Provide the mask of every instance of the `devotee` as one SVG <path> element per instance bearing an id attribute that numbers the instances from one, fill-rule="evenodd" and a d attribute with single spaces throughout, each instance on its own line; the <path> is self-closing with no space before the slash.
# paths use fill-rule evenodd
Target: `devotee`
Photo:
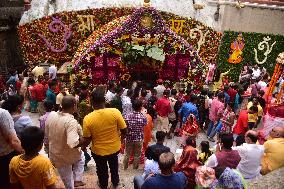
<path id="1" fill-rule="evenodd" d="M 121 146 L 121 138 L 124 139 L 126 132 L 126 124 L 119 110 L 112 108 L 105 108 L 106 101 L 104 91 L 99 89 L 95 89 L 92 93 L 91 97 L 91 101 L 94 111 L 87 115 L 84 119 L 83 124 L 83 128 L 84 146 L 86 146 L 92 141 L 91 151 L 96 164 L 99 186 L 103 189 L 108 189 L 108 164 L 110 169 L 111 175 L 111 180 L 113 187 L 117 187 L 119 185 L 118 162 L 118 156 Z"/>
<path id="2" fill-rule="evenodd" d="M 52 81 L 48 84 L 48 88 L 46 92 L 46 100 L 47 100 L 51 101 L 54 105 L 55 107 L 56 103 L 56 95 L 54 91 L 56 86 L 56 82 Z"/>
<path id="3" fill-rule="evenodd" d="M 256 79 L 255 80 L 259 78 L 261 73 L 261 71 L 258 66 L 256 63 L 252 69 L 253 73 L 252 74 L 252 79 Z"/>
<path id="4" fill-rule="evenodd" d="M 163 84 L 163 80 L 162 79 L 158 79 L 157 82 L 158 85 L 155 87 L 154 88 L 157 92 L 157 97 L 158 99 L 163 97 L 163 93 L 166 89 L 164 85 Z"/>
<path id="5" fill-rule="evenodd" d="M 230 86 L 226 85 L 224 87 L 224 93 L 225 107 L 229 104 L 227 103 L 230 103 L 230 97 L 228 93 L 229 87 Z"/>
<path id="6" fill-rule="evenodd" d="M 257 112 L 257 108 L 255 106 L 251 106 L 248 111 L 245 109 L 240 111 L 239 116 L 237 120 L 236 124 L 233 129 L 234 138 L 235 138 L 239 135 L 242 134 L 244 135 L 248 129 L 248 114 L 252 114 L 253 115 Z"/>
<path id="7" fill-rule="evenodd" d="M 15 95 L 13 96 L 9 96 L 7 100 L 2 104 L 2 108 L 8 110 L 12 117 L 14 122 L 14 127 L 16 132 L 19 137 L 20 135 L 20 134 L 25 127 L 33 126 L 33 123 L 31 119 L 28 115 L 22 115 L 22 112 L 24 100 L 23 96 Z"/>
<path id="8" fill-rule="evenodd" d="M 256 119 L 252 122 L 255 122 L 255 125 L 253 126 L 257 127 L 257 126 L 260 122 L 263 115 L 263 110 L 258 101 L 258 97 L 256 96 L 251 99 L 253 100 L 249 102 L 247 106 L 247 110 L 248 109 L 252 106 L 258 107 L 257 108 L 257 114 L 256 112 L 254 116 L 255 118 L 253 119 Z"/>
<path id="9" fill-rule="evenodd" d="M 10 72 L 10 76 L 7 82 L 5 83 L 8 85 L 12 85 L 14 88 L 16 84 L 16 81 L 18 81 L 18 75 L 16 70 L 11 70 Z"/>
<path id="10" fill-rule="evenodd" d="M 154 108 L 155 105 L 158 99 L 157 96 L 157 92 L 154 88 L 151 92 L 151 94 L 152 94 L 148 100 L 147 109 L 147 111 L 152 118 L 152 119 L 156 119 L 157 115 L 157 113 Z"/>
<path id="11" fill-rule="evenodd" d="M 117 86 L 115 90 L 115 95 L 110 102 L 110 106 L 111 108 L 115 108 L 119 110 L 122 114 L 123 111 L 122 106 L 122 100 L 121 96 L 123 93 L 123 88 L 119 86 Z"/>
<path id="12" fill-rule="evenodd" d="M 61 108 L 62 100 L 64 96 L 70 95 L 69 91 L 67 90 L 69 89 L 62 86 L 61 87 L 60 91 L 56 96 L 56 104 L 55 109 L 58 110 Z"/>
<path id="13" fill-rule="evenodd" d="M 178 112 L 182 119 L 182 123 L 184 124 L 187 120 L 188 116 L 191 114 L 193 114 L 197 120 L 198 121 L 199 121 L 199 117 L 198 110 L 196 104 L 197 100 L 197 96 L 194 94 L 192 94 L 190 98 L 184 103 L 183 104 L 179 111 Z"/>
<path id="14" fill-rule="evenodd" d="M 108 106 L 115 96 L 115 83 L 112 81 L 111 80 L 108 84 L 107 93 L 105 94 L 106 104 Z"/>
<path id="15" fill-rule="evenodd" d="M 171 96 L 169 98 L 170 103 L 171 107 L 171 111 L 172 110 L 168 117 L 169 117 L 169 122 L 171 126 L 169 131 L 170 135 L 173 133 L 174 133 L 174 131 L 176 127 L 178 120 L 177 121 L 177 116 L 178 112 L 175 109 L 175 105 L 177 101 L 177 91 L 176 89 L 172 89 L 171 92 Z M 168 138 L 172 138 L 172 136 L 168 136 L 170 137 Z"/>
<path id="16" fill-rule="evenodd" d="M 180 158 L 177 162 L 174 168 L 175 173 L 180 171 L 184 173 L 188 180 L 187 189 L 193 189 L 195 186 L 195 176 L 196 168 L 201 165 L 202 165 L 201 162 L 198 161 L 197 157 L 198 153 L 196 149 L 196 144 L 195 137 L 193 137 L 191 136 L 186 139 L 186 145 L 183 150 L 182 154 Z"/>
<path id="17" fill-rule="evenodd" d="M 77 111 L 76 102 L 75 98 L 71 95 L 63 97 L 62 102 L 62 110 L 57 112 L 51 112 L 48 116 L 45 126 L 45 133 L 49 142 L 49 157 L 50 159 L 57 169 L 60 176 L 64 184 L 67 189 L 73 189 L 76 187 L 86 185 L 82 182 L 82 178 L 84 169 L 84 155 L 81 150 L 78 146 L 80 145 L 80 138 L 82 135 L 82 129 L 72 114 Z"/>
<path id="18" fill-rule="evenodd" d="M 216 128 L 216 126 L 215 126 L 222 116 L 223 115 L 224 107 L 224 94 L 222 93 L 218 93 L 217 98 L 215 98 L 212 100 L 211 107 L 209 111 L 209 119 L 210 121 L 209 126 L 207 132 L 207 136 L 209 137 L 211 135 L 212 137 L 214 132 L 214 128 Z M 214 140 L 213 138 L 209 138 L 209 139 L 213 141 Z M 213 132 L 212 134 L 211 134 L 212 130 Z"/>
<path id="19" fill-rule="evenodd" d="M 39 75 L 38 80 L 34 87 L 35 94 L 35 98 L 38 104 L 38 105 L 37 109 L 40 116 L 42 116 L 44 113 L 44 109 L 43 102 L 46 97 L 46 93 L 45 86 L 42 84 L 43 76 L 40 76 Z"/>
<path id="20" fill-rule="evenodd" d="M 210 146 L 208 141 L 203 141 L 200 143 L 201 151 L 198 155 L 199 161 L 204 165 L 205 163 L 212 154 L 212 151 L 210 150 Z"/>
<path id="21" fill-rule="evenodd" d="M 146 151 L 145 152 L 145 157 L 148 159 L 153 159 L 155 155 L 156 151 L 161 151 L 162 153 L 165 152 L 170 152 L 170 148 L 166 146 L 163 144 L 166 136 L 166 133 L 163 131 L 157 131 L 156 134 L 156 140 L 157 140 L 156 144 L 154 144 L 148 147 Z"/>
<path id="22" fill-rule="evenodd" d="M 182 172 L 173 173 L 173 168 L 175 164 L 174 154 L 170 152 L 166 152 L 161 154 L 158 162 L 161 173 L 154 175 L 150 174 L 143 184 L 141 188 L 142 189 L 174 189 L 172 188 L 179 189 L 183 189 L 186 187 L 187 183 L 187 179 L 184 173 Z"/>
<path id="23" fill-rule="evenodd" d="M 284 129 L 282 125 L 282 127 L 278 126 L 278 127 L 273 128 L 270 133 L 270 136 L 272 139 L 266 141 L 263 145 L 264 149 L 264 154 L 261 163 L 262 169 L 261 167 L 261 172 L 262 174 L 266 174 L 274 170 L 284 167 Z"/>
<path id="24" fill-rule="evenodd" d="M 186 144 L 186 140 L 189 136 L 196 137 L 199 131 L 199 129 L 197 121 L 194 115 L 192 114 L 191 114 L 187 117 L 187 121 L 183 124 L 181 129 L 180 132 L 181 140 L 181 144 L 182 146 Z"/>
<path id="25" fill-rule="evenodd" d="M 235 102 L 235 99 L 237 92 L 236 88 L 237 89 L 238 88 L 236 84 L 235 83 L 231 83 L 229 86 L 229 88 L 227 92 L 227 93 L 230 97 L 230 102 Z"/>
<path id="26" fill-rule="evenodd" d="M 231 133 L 232 131 L 233 126 L 235 119 L 235 114 L 233 110 L 233 103 L 229 103 L 226 108 L 223 114 L 223 117 L 221 118 L 222 128 L 221 127 L 220 132 L 225 133 Z"/>
<path id="27" fill-rule="evenodd" d="M 211 186 L 211 188 L 220 188 L 225 189 L 229 188 L 236 189 L 246 189 L 247 187 L 245 182 L 242 176 L 237 170 L 227 167 L 217 167 L 219 168 L 215 168 L 215 174 L 217 181 L 214 182 Z"/>
<path id="28" fill-rule="evenodd" d="M 234 111 L 236 115 L 239 115 L 239 113 L 241 106 L 243 98 L 242 96 L 244 91 L 242 87 L 240 87 L 237 91 L 236 96 L 235 94 L 234 107 Z"/>
<path id="29" fill-rule="evenodd" d="M 50 113 L 54 108 L 54 106 L 52 102 L 47 100 L 44 100 L 43 104 L 45 109 L 45 114 L 40 117 L 39 119 L 40 127 L 44 133 L 45 133 L 45 126 L 47 118 Z M 48 140 L 47 135 L 45 134 L 44 139 L 43 141 L 44 145 L 44 149 L 47 154 L 49 154 L 48 151 L 49 153 Z"/>
<path id="30" fill-rule="evenodd" d="M 57 68 L 54 63 L 51 63 L 50 67 L 48 68 L 49 78 L 52 80 L 56 78 L 57 72 Z"/>
<path id="31" fill-rule="evenodd" d="M 252 97 L 256 97 L 258 95 L 258 91 L 261 90 L 261 86 L 256 82 L 256 79 L 252 79 L 251 82 L 253 84 L 250 85 L 251 91 L 251 93 Z"/>
<path id="32" fill-rule="evenodd" d="M 159 99 L 158 100 L 156 104 L 155 109 L 157 113 L 157 130 L 160 131 L 164 131 L 167 133 L 168 137 L 170 136 L 169 131 L 169 120 L 168 116 L 172 111 L 170 104 L 170 102 L 168 99 L 170 92 L 169 90 L 164 90 L 163 95 L 163 97 Z"/>
<path id="33" fill-rule="evenodd" d="M 236 169 L 241 159 L 240 155 L 239 155 L 238 151 L 232 149 L 234 139 L 232 134 L 222 134 L 221 133 L 220 138 L 221 143 L 217 145 L 216 149 L 216 153 L 211 155 L 205 165 L 209 167 L 227 167 L 231 168 Z"/>
<path id="34" fill-rule="evenodd" d="M 1 187 L 5 188 L 6 189 L 10 189 L 9 165 L 11 159 L 18 153 L 23 153 L 24 151 L 21 146 L 21 143 L 19 139 L 16 134 L 16 132 L 14 128 L 14 124 L 13 119 L 9 112 L 7 110 L 0 108 L 0 165 L 0 169 Z"/>
<path id="35" fill-rule="evenodd" d="M 35 189 L 55 189 L 55 184 L 57 181 L 57 177 L 53 166 L 49 159 L 39 154 L 43 144 L 44 134 L 42 130 L 35 126 L 25 128 L 21 134 L 21 144 L 25 152 L 25 153 L 12 158 L 9 166 L 10 180 L 12 188 Z"/>
<path id="36" fill-rule="evenodd" d="M 206 113 L 209 113 L 206 110 L 205 103 L 207 96 L 207 91 L 206 89 L 202 89 L 199 95 L 198 94 L 198 99 L 196 104 L 198 108 L 199 122 L 200 127 L 203 128 L 204 123 L 205 125 L 206 119 L 206 115 L 207 117 Z"/>
<path id="37" fill-rule="evenodd" d="M 146 116 L 147 120 L 147 124 L 144 128 L 144 133 L 143 148 L 144 152 L 148 147 L 149 142 L 150 143 L 152 139 L 155 140 L 154 135 L 152 133 L 153 127 L 154 129 L 153 121 L 152 117 L 147 113 L 147 108 L 146 110 L 143 106 L 142 111 L 142 113 Z"/>
<path id="38" fill-rule="evenodd" d="M 139 164 L 139 160 L 141 153 L 143 142 L 144 132 L 144 127 L 146 126 L 147 122 L 147 118 L 143 115 L 141 111 L 142 109 L 142 101 L 138 100 L 134 100 L 132 104 L 133 110 L 133 112 L 125 116 L 125 120 L 127 125 L 126 142 L 126 151 L 125 156 L 123 162 L 124 166 L 124 170 L 128 168 L 129 160 L 129 158 L 132 152 L 134 153 L 133 169 L 138 169 Z"/>
<path id="39" fill-rule="evenodd" d="M 127 92 L 126 96 L 122 96 L 122 100 L 121 98 L 122 104 L 122 111 L 123 109 L 122 115 L 125 116 L 132 112 L 133 110 L 132 105 L 131 98 L 133 94 L 133 90 L 132 89 L 128 89 Z"/>
<path id="40" fill-rule="evenodd" d="M 35 84 L 35 80 L 32 78 L 31 77 L 28 81 L 28 86 L 29 84 L 28 89 L 29 98 L 30 106 L 30 112 L 33 113 L 37 113 L 38 102 L 36 98 Z"/>
<path id="41" fill-rule="evenodd" d="M 256 131 L 255 131 L 250 130 L 246 132 L 245 137 L 245 142 L 241 146 L 233 147 L 234 150 L 237 150 L 241 158 L 241 160 L 239 163 L 237 168 L 246 180 L 251 180 L 258 179 L 261 175 L 260 176 L 261 164 L 261 159 L 263 155 L 264 150 L 262 145 L 260 145 L 256 144 L 258 137 L 258 135 Z"/>

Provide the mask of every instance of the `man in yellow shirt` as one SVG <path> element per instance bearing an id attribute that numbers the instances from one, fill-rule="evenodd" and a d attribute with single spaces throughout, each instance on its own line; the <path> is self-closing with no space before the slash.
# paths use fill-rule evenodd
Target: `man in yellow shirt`
<path id="1" fill-rule="evenodd" d="M 105 108 L 105 95 L 103 90 L 97 89 L 93 91 L 91 99 L 94 111 L 86 116 L 83 121 L 83 134 L 85 145 L 89 144 L 92 140 L 91 152 L 96 164 L 98 178 L 100 187 L 104 189 L 108 188 L 108 168 L 107 164 L 109 164 L 111 175 L 111 181 L 115 189 L 119 185 L 118 164 L 118 154 L 121 147 L 121 138 L 124 138 L 126 131 L 126 124 L 124 120 L 120 111 L 114 108 Z"/>
<path id="2" fill-rule="evenodd" d="M 279 168 L 284 167 L 284 128 L 282 127 L 276 127 L 271 130 L 270 135 L 272 139 L 269 140 L 264 143 L 264 153 L 261 164 L 262 167 L 261 172 L 262 174 L 266 174 L 270 172 Z"/>
<path id="3" fill-rule="evenodd" d="M 35 189 L 54 189 L 57 179 L 54 168 L 49 159 L 43 156 L 38 153 L 41 149 L 43 144 L 44 134 L 40 128 L 36 127 L 26 127 L 21 134 L 21 142 L 22 146 L 25 151 L 25 153 L 21 155 L 15 156 L 11 161 L 9 167 L 10 180 L 12 188 Z"/>

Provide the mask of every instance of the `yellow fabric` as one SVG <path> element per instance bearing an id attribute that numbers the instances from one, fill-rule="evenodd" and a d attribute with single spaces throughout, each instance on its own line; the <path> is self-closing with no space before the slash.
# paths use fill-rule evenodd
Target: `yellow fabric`
<path id="1" fill-rule="evenodd" d="M 266 174 L 274 170 L 279 168 L 284 167 L 284 138 L 276 138 L 269 140 L 264 143 L 264 153 L 261 164 L 262 168 L 262 170 L 261 170 L 263 174 Z"/>
<path id="2" fill-rule="evenodd" d="M 112 108 L 107 108 L 103 109 L 96 110 L 86 116 L 83 121 L 83 136 L 89 138 L 87 137 L 92 137 L 92 145 L 91 149 L 94 154 L 103 156 L 112 154 L 120 150 L 121 145 L 120 134 L 120 129 L 126 128 L 126 124 L 121 114 L 118 109 Z"/>
<path id="3" fill-rule="evenodd" d="M 56 183 L 57 179 L 54 168 L 49 159 L 41 155 L 39 155 L 32 159 L 33 160 L 26 161 L 21 158 L 22 155 L 18 155 L 20 156 L 13 157 L 11 161 L 9 166 L 10 182 L 13 183 L 20 183 L 23 187 L 25 189 L 45 189 L 47 185 L 48 186 L 52 185 Z"/>
<path id="4" fill-rule="evenodd" d="M 220 77 L 218 81 L 216 82 L 214 82 L 213 89 L 214 92 L 220 89 L 223 84 L 223 80 L 224 76 L 228 74 L 230 70 L 226 72 L 220 74 Z"/>
<path id="5" fill-rule="evenodd" d="M 35 77 L 37 77 L 44 74 L 45 71 L 43 67 L 36 66 L 32 71 L 32 73 L 33 73 Z"/>
<path id="6" fill-rule="evenodd" d="M 250 114 L 249 112 L 248 117 L 248 122 L 251 123 L 256 123 L 258 119 L 258 118 L 257 114 Z"/>
<path id="7" fill-rule="evenodd" d="M 259 105 L 257 105 L 258 111 L 257 116 L 260 117 L 263 115 L 263 110 L 261 106 Z M 249 108 L 254 104 L 250 101 L 247 106 L 247 110 L 249 110 Z"/>

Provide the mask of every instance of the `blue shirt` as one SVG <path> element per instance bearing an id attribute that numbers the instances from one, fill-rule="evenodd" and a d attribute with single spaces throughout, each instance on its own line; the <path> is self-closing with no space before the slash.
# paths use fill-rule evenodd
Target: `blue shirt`
<path id="1" fill-rule="evenodd" d="M 187 182 L 187 177 L 182 172 L 178 172 L 176 173 L 171 174 L 173 175 L 165 176 L 160 174 L 156 174 L 158 175 L 146 179 L 141 188 L 142 189 L 182 189 L 186 188 Z"/>
<path id="2" fill-rule="evenodd" d="M 182 123 L 185 123 L 187 118 L 190 114 L 193 114 L 199 122 L 199 116 L 197 106 L 190 102 L 185 102 L 187 103 L 184 103 L 178 112 L 180 116 L 181 114 L 182 118 Z"/>
<path id="3" fill-rule="evenodd" d="M 230 97 L 227 92 L 224 92 L 225 100 L 225 104 L 229 104 L 230 102 Z"/>
<path id="4" fill-rule="evenodd" d="M 48 89 L 46 93 L 46 100 L 47 100 L 51 101 L 55 106 L 56 102 L 56 96 L 54 92 L 49 88 Z"/>

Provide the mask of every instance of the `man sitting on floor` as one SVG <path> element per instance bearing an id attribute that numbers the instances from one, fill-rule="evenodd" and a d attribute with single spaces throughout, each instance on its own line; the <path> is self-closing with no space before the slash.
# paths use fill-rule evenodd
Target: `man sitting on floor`
<path id="1" fill-rule="evenodd" d="M 184 173 L 180 172 L 174 173 L 173 171 L 173 167 L 175 164 L 174 154 L 170 152 L 166 152 L 168 153 L 162 153 L 159 158 L 158 164 L 161 171 L 161 173 L 155 175 L 151 174 L 148 177 L 142 185 L 141 189 L 174 189 L 172 188 L 179 189 L 183 189 L 186 187 L 187 183 L 187 179 Z"/>

